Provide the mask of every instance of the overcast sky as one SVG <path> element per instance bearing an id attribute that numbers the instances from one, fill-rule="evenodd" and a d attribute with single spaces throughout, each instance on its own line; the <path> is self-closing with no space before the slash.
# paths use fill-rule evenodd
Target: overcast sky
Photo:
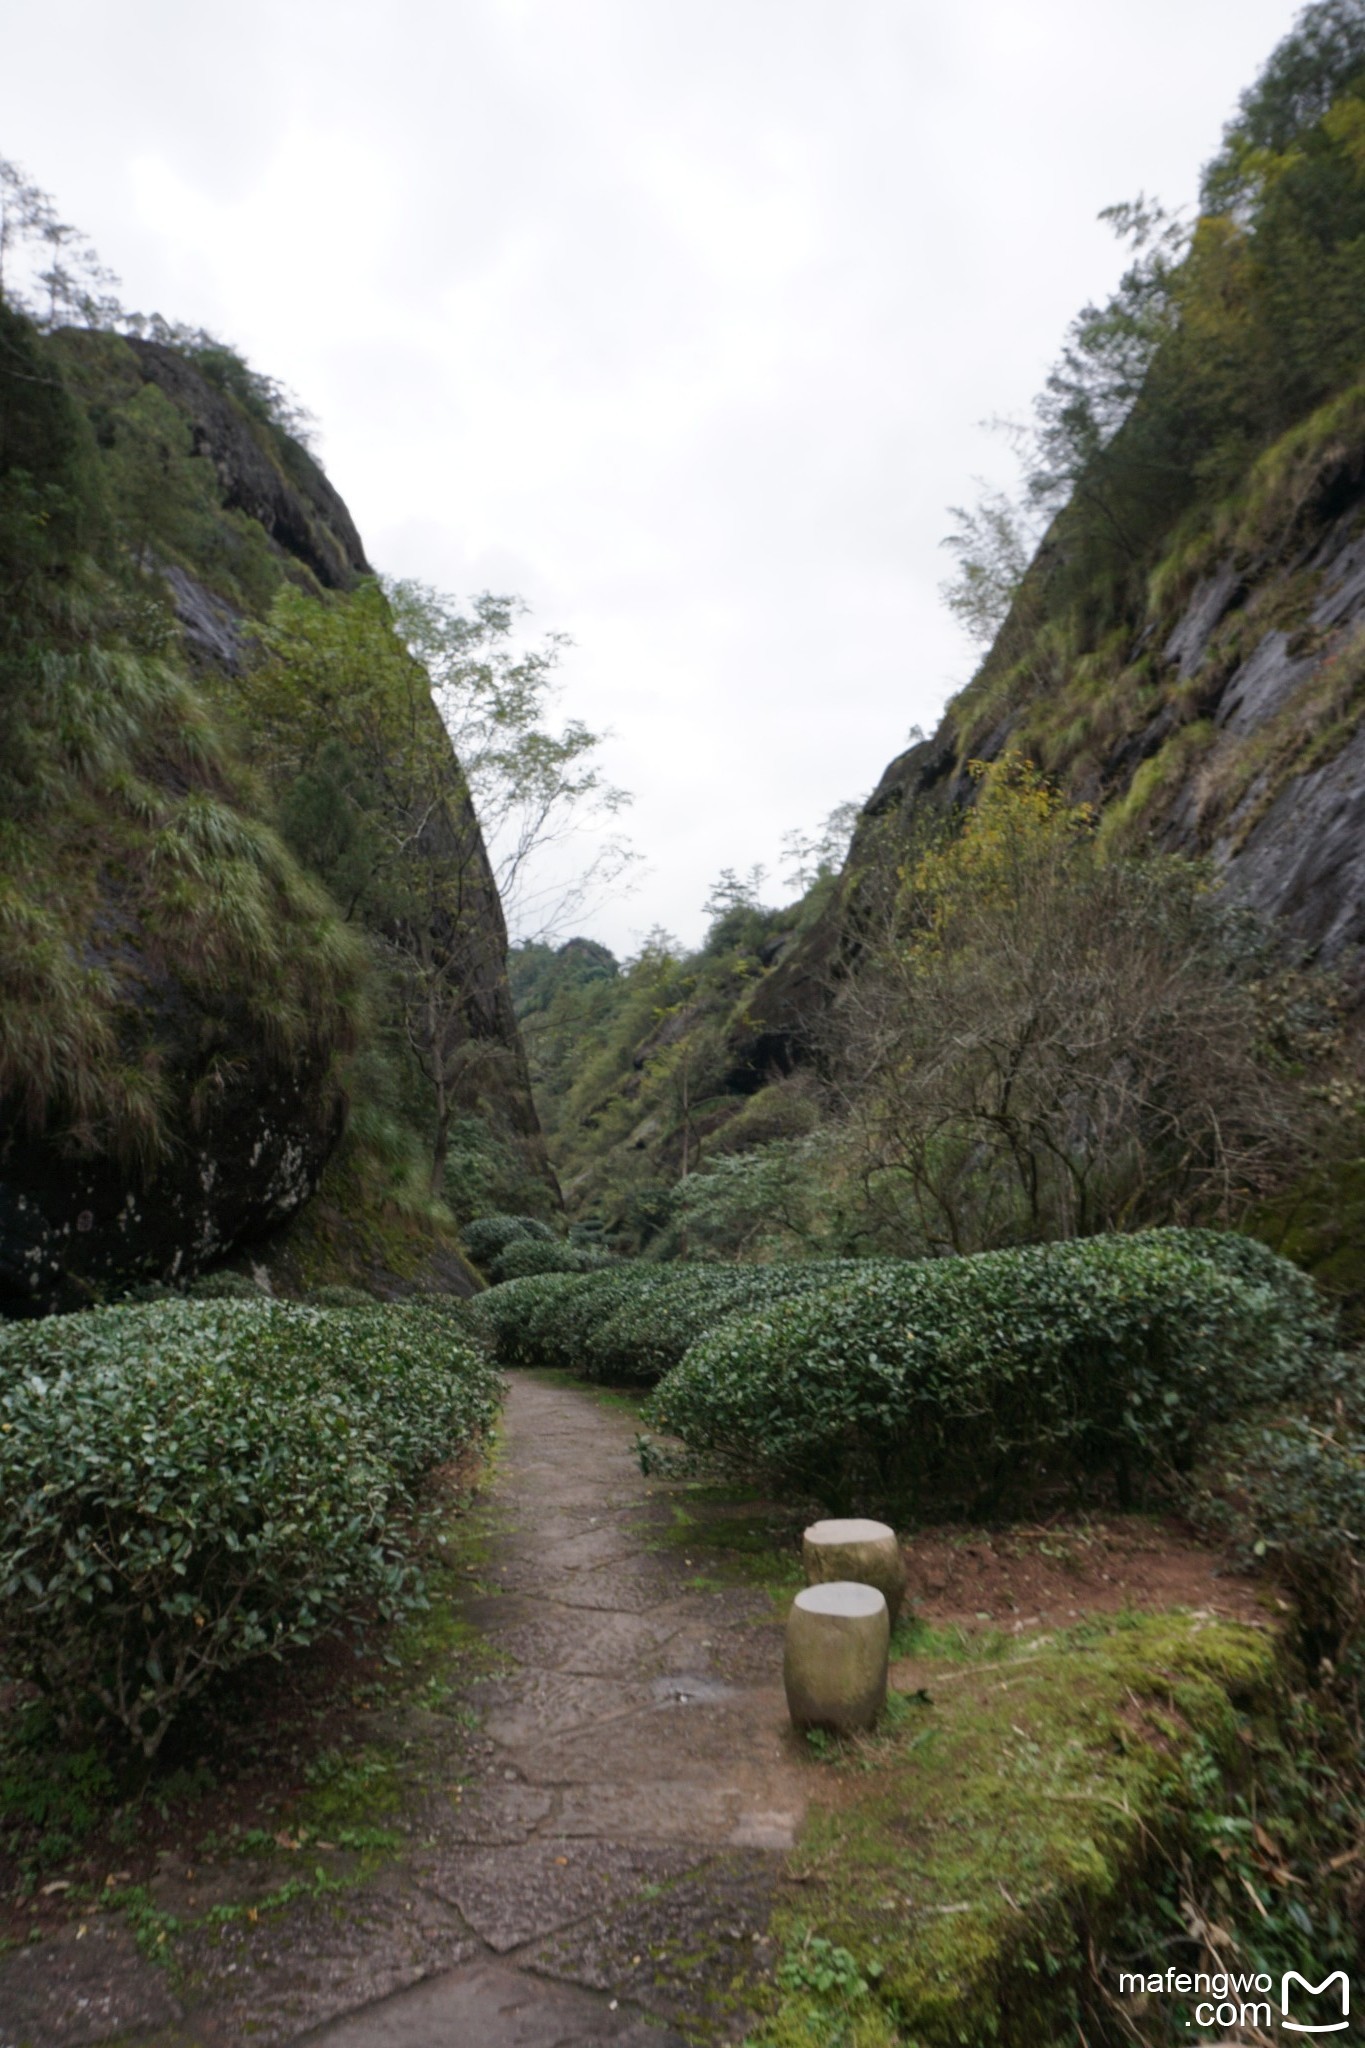
<path id="1" fill-rule="evenodd" d="M 321 454 L 379 568 L 465 595 L 485 587 L 522 593 L 538 627 L 571 634 L 563 710 L 614 732 L 605 765 L 636 796 L 629 826 L 649 868 L 633 896 L 606 904 L 587 927 L 621 951 L 657 922 L 695 943 L 709 886 L 723 867 L 782 869 L 781 836 L 869 789 L 915 723 L 929 729 L 973 662 L 939 599 L 949 506 L 974 496 L 973 477 L 1010 478 L 1009 454 L 979 423 L 1025 413 L 1073 313 L 1116 281 L 1122 257 L 1097 211 L 1141 191 L 1185 204 L 1236 100 L 1297 12 L 1286 0 L 483 0 L 239 0 L 33 0 L 8 15 L 0 90 L 0 154 L 20 160 L 122 276 L 125 303 L 219 331 L 318 415 Z"/>

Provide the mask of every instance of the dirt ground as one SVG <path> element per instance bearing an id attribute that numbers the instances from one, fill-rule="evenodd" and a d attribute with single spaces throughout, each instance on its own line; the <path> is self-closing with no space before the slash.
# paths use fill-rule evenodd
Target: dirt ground
<path id="1" fill-rule="evenodd" d="M 918 1531 L 905 1545 L 910 1603 L 924 1621 L 975 1630 L 987 1625 L 1011 1634 L 1070 1626 L 1090 1615 L 1135 1609 L 1186 1608 L 1252 1624 L 1268 1622 L 1277 1611 L 1274 1593 L 1264 1580 L 1240 1573 L 1230 1557 L 1201 1543 L 1175 1519 L 1119 1514 L 1097 1518 L 1059 1517 L 1044 1526 L 1014 1526 L 996 1533 L 945 1526 Z"/>

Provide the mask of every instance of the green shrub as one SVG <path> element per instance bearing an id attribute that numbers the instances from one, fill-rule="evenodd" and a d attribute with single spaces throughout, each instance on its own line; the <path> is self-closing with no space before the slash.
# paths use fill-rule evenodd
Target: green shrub
<path id="1" fill-rule="evenodd" d="M 695 1344 L 653 1397 L 650 1419 L 689 1447 L 839 1509 L 878 1502 L 979 1512 L 1039 1482 L 1115 1473 L 1124 1497 L 1135 1469 L 1187 1469 L 1214 1425 L 1274 1406 L 1303 1384 L 1329 1329 L 1311 1282 L 1260 1244 L 1207 1231 L 1164 1230 L 902 1265 L 870 1264 L 855 1277 L 749 1316 L 729 1318 Z"/>
<path id="2" fill-rule="evenodd" d="M 100 1709 L 153 1755 L 179 1709 L 219 1675 L 253 1657 L 309 1642 L 373 1607 L 387 1616 L 420 1595 L 420 1580 L 406 1552 L 402 1523 L 422 1476 L 491 1424 L 498 1386 L 491 1367 L 439 1314 L 419 1305 L 335 1312 L 273 1302 L 178 1302 L 107 1309 L 0 1329 L 0 1641 L 11 1673 L 35 1680 L 69 1722 Z"/>
<path id="3" fill-rule="evenodd" d="M 1281 1417 L 1249 1446 L 1238 1476 L 1245 1490 L 1245 1516 L 1258 1554 L 1270 1556 L 1294 1597 L 1305 1647 L 1314 1663 L 1324 1654 L 1339 1663 L 1365 1656 L 1365 1430 L 1336 1423 L 1323 1429 L 1304 1417 Z"/>
<path id="4" fill-rule="evenodd" d="M 498 1365 L 575 1370 L 586 1339 L 595 1322 L 610 1314 L 630 1292 L 658 1278 L 658 1268 L 624 1261 L 588 1275 L 552 1273 L 513 1279 L 476 1298 L 472 1306 L 489 1339 Z"/>
<path id="5" fill-rule="evenodd" d="M 616 1383 L 655 1384 L 679 1364 L 692 1344 L 720 1322 L 731 1316 L 760 1313 L 782 1301 L 823 1290 L 872 1263 L 830 1260 L 761 1265 L 685 1265 L 661 1269 L 657 1283 L 630 1293 L 584 1335 L 574 1369 L 587 1378 Z"/>
<path id="6" fill-rule="evenodd" d="M 530 1216 L 495 1214 L 476 1218 L 462 1227 L 461 1236 L 465 1251 L 477 1266 L 487 1267 L 513 1243 L 527 1240 L 554 1242 L 554 1232 L 541 1220 Z"/>
<path id="7" fill-rule="evenodd" d="M 1271 1564 L 1294 1597 L 1301 1644 L 1310 1672 L 1326 1657 L 1358 1687 L 1365 1678 L 1365 1354 L 1341 1352 L 1328 1359 L 1292 1412 L 1274 1415 L 1223 1433 L 1209 1475 L 1203 1514 L 1224 1536 L 1231 1535 L 1247 1552 Z"/>
<path id="8" fill-rule="evenodd" d="M 405 1305 L 443 1323 L 454 1332 L 462 1343 L 475 1345 L 481 1349 L 487 1349 L 487 1332 L 476 1314 L 474 1299 L 443 1292 L 416 1295 Z"/>
<path id="9" fill-rule="evenodd" d="M 608 1254 L 556 1240 L 545 1241 L 535 1238 L 513 1240 L 488 1266 L 488 1278 L 496 1285 L 515 1279 L 545 1273 L 583 1274 L 603 1269 L 612 1263 Z"/>
<path id="10" fill-rule="evenodd" d="M 651 1385 L 679 1363 L 694 1340 L 723 1318 L 825 1287 L 872 1262 L 838 1261 L 761 1265 L 654 1265 L 614 1260 L 605 1269 L 581 1277 L 546 1275 L 509 1281 L 478 1300 L 478 1312 L 492 1338 L 498 1363 L 556 1368 L 606 1383 Z"/>

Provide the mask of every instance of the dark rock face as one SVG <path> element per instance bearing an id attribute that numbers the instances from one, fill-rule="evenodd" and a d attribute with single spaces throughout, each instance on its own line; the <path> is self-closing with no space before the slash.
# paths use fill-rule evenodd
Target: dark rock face
<path id="1" fill-rule="evenodd" d="M 824 1021 L 841 980 L 856 968 L 868 896 L 882 870 L 882 850 L 888 836 L 900 846 L 916 812 L 928 807 L 938 809 L 967 801 L 971 784 L 958 772 L 953 733 L 944 726 L 933 738 L 918 742 L 890 762 L 862 812 L 847 858 L 842 884 L 808 932 L 782 952 L 771 972 L 758 982 L 743 1006 L 743 1022 L 731 1028 L 726 1086 L 737 1094 L 751 1094 L 818 1057 Z"/>
<path id="2" fill-rule="evenodd" d="M 231 676 L 241 675 L 245 666 L 248 646 L 248 625 L 240 613 L 202 585 L 182 567 L 164 564 L 161 575 L 169 591 L 186 650 L 197 665 Z"/>
<path id="3" fill-rule="evenodd" d="M 1228 896 L 1281 928 L 1291 948 L 1303 959 L 1346 971 L 1359 996 L 1365 992 L 1357 957 L 1365 943 L 1365 722 L 1343 733 L 1327 759 L 1271 783 L 1268 769 L 1255 777 L 1229 814 L 1208 816 L 1195 781 L 1176 789 L 1154 829 L 1158 843 L 1210 854 L 1225 874 Z M 1205 704 L 1218 736 L 1201 766 L 1207 780 L 1233 759 L 1238 745 L 1264 744 L 1296 718 L 1311 743 L 1324 714 L 1313 696 L 1365 630 L 1365 534 L 1360 530 L 1365 494 L 1357 481 L 1355 493 L 1317 535 L 1309 557 L 1267 566 L 1259 587 L 1229 564 L 1217 580 L 1241 602 L 1270 594 L 1285 575 L 1304 572 L 1317 578 L 1311 610 L 1300 634 L 1269 629 L 1224 683 L 1215 683 Z M 1187 631 L 1199 600 L 1197 592 L 1178 631 Z M 1188 673 L 1198 677 L 1203 651 Z"/>
<path id="4" fill-rule="evenodd" d="M 1207 720 L 1211 738 L 1148 819 L 1149 842 L 1159 848 L 1213 859 L 1230 897 L 1278 928 L 1291 955 L 1340 970 L 1359 1005 L 1365 1000 L 1365 692 L 1331 711 L 1336 735 L 1320 757 L 1321 695 L 1335 665 L 1365 662 L 1365 477 L 1348 464 L 1277 552 L 1253 562 L 1229 559 L 1200 581 L 1159 641 L 1166 694 L 1152 715 L 1114 742 L 1097 783 L 1082 777 L 1073 794 L 1102 807 L 1125 797 L 1138 771 L 1189 723 Z M 731 1035 L 729 1087 L 746 1094 L 818 1057 L 823 1022 L 842 978 L 855 971 L 869 904 L 889 863 L 903 858 L 919 821 L 973 800 L 963 752 L 988 761 L 1019 745 L 1028 709 L 1023 703 L 970 742 L 949 711 L 935 735 L 892 760 L 863 812 L 839 889 L 821 917 L 755 989 Z M 1218 658 L 1219 636 L 1239 624 L 1248 650 L 1237 662 Z M 1276 622 L 1276 606 L 1298 588 L 1292 630 Z M 1230 809 L 1209 797 L 1221 784 L 1240 791 Z M 1135 628 L 1133 659 L 1153 633 L 1151 624 Z"/>
<path id="5" fill-rule="evenodd" d="M 287 477 L 268 449 L 265 434 L 257 435 L 239 409 L 188 360 L 163 344 L 129 338 L 126 345 L 133 351 L 145 382 L 155 383 L 190 422 L 194 453 L 213 460 L 226 507 L 256 519 L 279 550 L 305 564 L 325 588 L 346 589 L 371 572 L 357 531 L 345 503 L 318 466 L 297 443 L 290 449 L 292 474 Z"/>
<path id="6" fill-rule="evenodd" d="M 1227 564 L 1214 575 L 1200 583 L 1163 650 L 1165 660 L 1178 668 L 1182 677 L 1192 676 L 1200 665 L 1212 636 L 1228 612 L 1247 593 L 1234 564 Z"/>
<path id="7" fill-rule="evenodd" d="M 289 1218 L 310 1196 L 344 1123 L 345 1100 L 319 1061 L 279 1062 L 260 1049 L 240 1048 L 224 1079 L 205 1062 L 200 1072 L 184 1071 L 176 1078 L 185 1095 L 205 1103 L 197 1120 L 150 1176 L 101 1156 L 82 1161 L 49 1140 L 22 1137 L 14 1122 L 0 1116 L 0 1313 L 15 1316 L 83 1308 L 136 1280 L 182 1281 L 225 1258 L 241 1241 L 255 1238 Z"/>
<path id="8" fill-rule="evenodd" d="M 1365 731 L 1362 727 L 1331 762 L 1288 783 L 1257 822 L 1241 848 L 1226 857 L 1229 896 L 1280 922 L 1309 958 L 1344 969 L 1357 1002 L 1365 995 L 1365 826 Z"/>
<path id="9" fill-rule="evenodd" d="M 157 1078 L 163 1148 L 153 1164 L 120 1159 L 107 1132 L 71 1118 L 34 1130 L 34 1103 L 0 1099 L 0 1316 L 74 1309 L 117 1295 L 136 1281 L 183 1281 L 279 1231 L 310 1200 L 345 1128 L 348 1104 L 337 1070 L 354 1032 L 338 989 L 351 972 L 353 996 L 363 968 L 341 969 L 327 991 L 310 979 L 315 916 L 295 907 L 281 928 L 285 992 L 273 1010 L 269 986 L 232 986 L 233 971 L 214 966 L 212 933 L 201 958 L 174 922 L 159 937 L 139 911 L 126 866 L 157 857 L 150 828 L 142 843 L 125 838 L 113 859 L 91 851 L 88 920 L 66 938 L 86 967 L 107 979 L 120 1058 Z M 103 361 L 117 390 L 138 389 L 132 370 L 164 393 L 189 425 L 193 453 L 212 462 L 223 509 L 258 521 L 288 577 L 313 592 L 348 591 L 371 572 L 347 507 L 305 450 L 253 417 L 175 350 L 147 341 L 78 337 L 93 421 Z M 476 820 L 468 801 L 428 827 L 467 843 L 473 911 L 461 936 L 464 1013 L 452 1027 L 460 1045 L 475 1045 L 479 1085 L 525 1157 L 552 1185 L 506 974 L 506 926 Z M 207 678 L 223 698 L 250 669 L 256 618 L 211 588 L 196 556 L 158 565 L 180 630 L 185 669 Z M 148 743 L 137 770 L 172 807 L 191 794 L 259 825 L 259 800 L 212 769 Z M 471 1281 L 462 1267 L 453 1277 L 464 1292 Z"/>
<path id="10" fill-rule="evenodd" d="M 477 816 L 467 795 L 432 814 L 418 844 L 434 858 L 450 860 L 461 877 L 464 915 L 458 925 L 435 930 L 434 937 L 459 963 L 459 1013 L 450 1017 L 445 1047 L 448 1055 L 462 1051 L 483 1106 L 494 1108 L 497 1123 L 512 1138 L 529 1168 L 561 1199 L 558 1183 L 550 1164 L 534 1101 L 528 1064 L 507 971 L 508 938 L 504 913 Z"/>

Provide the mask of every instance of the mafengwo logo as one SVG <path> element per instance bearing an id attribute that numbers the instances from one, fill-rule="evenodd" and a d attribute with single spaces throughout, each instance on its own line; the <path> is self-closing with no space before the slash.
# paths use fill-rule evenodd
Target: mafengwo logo
<path id="1" fill-rule="evenodd" d="M 1278 2026 L 1289 2036 L 1303 2039 L 1341 2034 L 1350 2027 L 1350 1986 L 1346 1971 L 1338 1970 L 1315 1982 L 1293 1969 L 1284 1973 L 1280 1982 L 1279 2011 L 1275 2010 L 1273 1978 L 1267 1973 L 1186 1973 L 1170 1968 L 1164 1973 L 1119 1973 L 1119 1995 L 1194 1997 L 1186 2025 L 1193 2029 L 1223 2033 L 1230 2028 L 1253 2029 L 1263 2034 Z"/>
<path id="2" fill-rule="evenodd" d="M 1286 2030 L 1306 2036 L 1341 2032 L 1350 2026 L 1350 1985 L 1345 1971 L 1337 1971 L 1316 1985 L 1295 1971 L 1284 1973 L 1281 1986 L 1281 2023 Z"/>

